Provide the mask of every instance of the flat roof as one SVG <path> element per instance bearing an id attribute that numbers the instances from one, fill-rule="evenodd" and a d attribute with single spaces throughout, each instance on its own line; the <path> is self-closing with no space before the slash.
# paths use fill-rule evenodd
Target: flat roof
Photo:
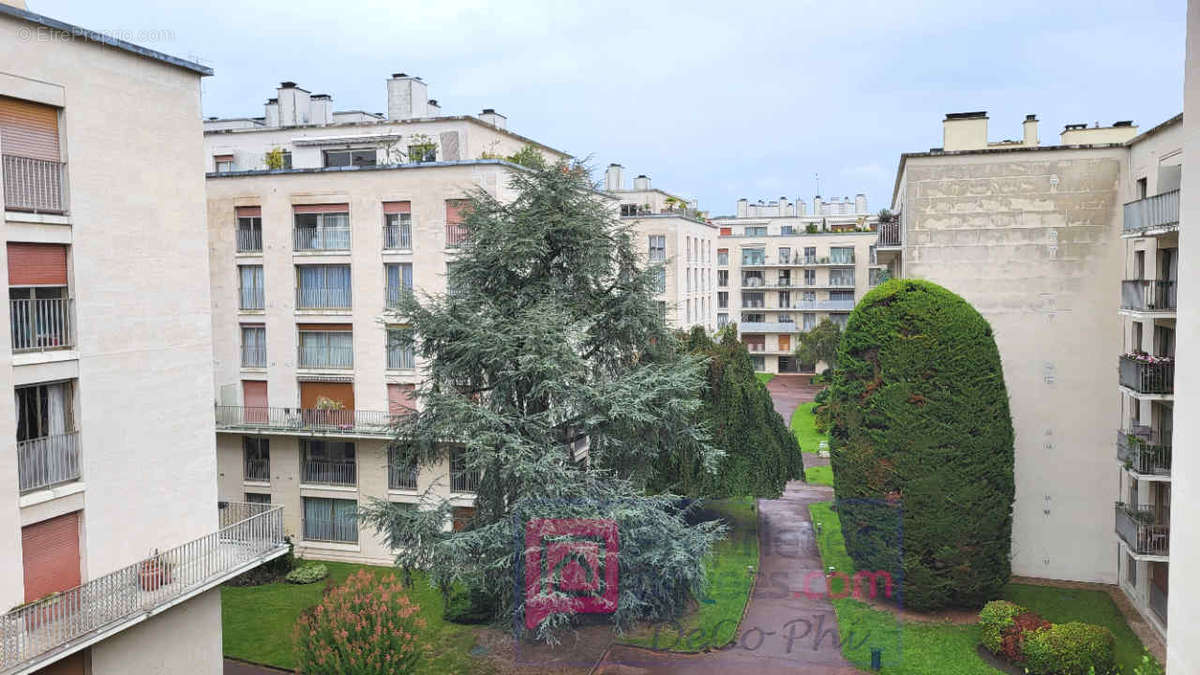
<path id="1" fill-rule="evenodd" d="M 14 7 L 0 2 L 0 14 L 26 21 L 112 47 L 174 66 L 195 72 L 202 76 L 211 76 L 213 72 L 211 68 L 121 40 L 108 35 Z"/>

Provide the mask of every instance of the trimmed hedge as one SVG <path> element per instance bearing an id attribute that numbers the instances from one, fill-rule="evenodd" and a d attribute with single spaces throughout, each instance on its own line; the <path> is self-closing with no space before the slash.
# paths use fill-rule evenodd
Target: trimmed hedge
<path id="1" fill-rule="evenodd" d="M 1026 672 L 1036 675 L 1104 675 L 1115 671 L 1115 638 L 1109 628 L 1080 622 L 1052 624 L 1026 608 L 1007 601 L 992 601 L 985 606 L 979 616 L 981 642 L 986 649 L 1024 667 Z"/>
<path id="2" fill-rule="evenodd" d="M 1013 495 L 1013 431 L 999 354 L 988 322 L 964 299 L 933 283 L 899 278 L 885 283 L 868 293 L 852 312 L 842 339 L 827 406 L 831 437 L 831 461 L 847 550 L 860 570 L 887 571 L 900 580 L 901 600 L 906 607 L 924 612 L 950 606 L 977 607 L 996 595 L 1009 580 Z"/>
<path id="3" fill-rule="evenodd" d="M 299 584 L 307 584 L 314 583 L 328 577 L 328 569 L 326 565 L 318 563 L 307 563 L 293 570 L 286 575 L 285 579 L 288 583 Z"/>

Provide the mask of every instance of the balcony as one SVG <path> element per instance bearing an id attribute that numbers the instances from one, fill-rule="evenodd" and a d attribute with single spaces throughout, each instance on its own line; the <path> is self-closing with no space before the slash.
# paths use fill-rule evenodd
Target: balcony
<path id="1" fill-rule="evenodd" d="M 1173 312 L 1177 309 L 1176 282 L 1171 280 L 1164 281 L 1137 279 L 1139 280 L 1123 280 L 1121 291 L 1121 309 L 1140 312 Z"/>
<path id="2" fill-rule="evenodd" d="M 5 210 L 55 214 L 66 214 L 65 181 L 65 163 L 6 154 L 2 156 Z"/>
<path id="3" fill-rule="evenodd" d="M 411 251 L 412 247 L 411 222 L 400 225 L 385 225 L 382 232 L 383 242 L 384 250 Z"/>
<path id="4" fill-rule="evenodd" d="M 400 463 L 394 453 L 389 453 L 388 476 L 388 488 L 391 490 L 417 490 L 418 469 L 416 465 L 405 465 Z"/>
<path id="5" fill-rule="evenodd" d="M 266 349 L 265 345 L 241 345 L 241 366 L 245 368 L 266 368 Z"/>
<path id="6" fill-rule="evenodd" d="M 354 352 L 352 346 L 330 345 L 302 345 L 298 346 L 298 359 L 297 364 L 299 368 L 326 370 L 339 370 L 354 369 Z"/>
<path id="7" fill-rule="evenodd" d="M 60 484 L 79 480 L 81 476 L 77 432 L 70 432 L 17 442 L 19 488 L 21 493 L 47 488 Z"/>
<path id="8" fill-rule="evenodd" d="M 357 483 L 356 460 L 327 460 L 306 458 L 302 463 L 301 483 L 338 486 L 355 486 Z"/>
<path id="9" fill-rule="evenodd" d="M 413 289 L 401 286 L 387 285 L 384 291 L 386 308 L 395 308 L 399 306 L 403 299 L 413 296 Z"/>
<path id="10" fill-rule="evenodd" d="M 1145 476 L 1154 476 L 1169 477 L 1171 468 L 1171 438 L 1166 438 L 1144 426 L 1139 426 L 1126 430 L 1118 430 L 1117 435 L 1117 458 L 1132 472 Z"/>
<path id="11" fill-rule="evenodd" d="M 243 480 L 250 482 L 270 482 L 270 464 L 269 459 L 262 459 L 247 457 L 244 460 L 244 469 Z"/>
<path id="12" fill-rule="evenodd" d="M 1153 509 L 1144 507 L 1138 508 L 1117 502 L 1115 511 L 1116 517 L 1115 527 L 1118 535 L 1133 554 L 1165 557 L 1169 555 L 1169 524 L 1154 524 L 1157 517 Z"/>
<path id="13" fill-rule="evenodd" d="M 901 247 L 901 233 L 900 224 L 897 220 L 893 222 L 879 223 L 878 228 L 878 237 L 875 245 L 877 249 L 890 248 L 897 248 Z"/>
<path id="14" fill-rule="evenodd" d="M 1124 204 L 1123 235 L 1140 236 L 1166 233 L 1178 230 L 1180 218 L 1180 208 L 1179 189 Z"/>
<path id="15" fill-rule="evenodd" d="M 12 353 L 36 352 L 71 348 L 75 346 L 72 325 L 72 300 L 68 298 L 38 298 L 36 299 L 10 299 L 10 315 L 12 346 Z"/>
<path id="16" fill-rule="evenodd" d="M 1173 395 L 1174 363 L 1172 357 L 1155 357 L 1143 354 L 1125 354 L 1119 358 L 1119 385 L 1137 394 L 1165 396 Z"/>
<path id="17" fill-rule="evenodd" d="M 812 301 L 808 302 L 802 301 L 797 302 L 792 305 L 791 309 L 801 311 L 825 311 L 848 312 L 854 309 L 855 305 L 855 300 L 827 300 L 825 301 Z"/>
<path id="18" fill-rule="evenodd" d="M 1160 588 L 1152 579 L 1149 584 L 1149 606 L 1164 627 L 1167 625 L 1168 617 L 1168 591 Z"/>
<path id="19" fill-rule="evenodd" d="M 261 253 L 263 249 L 262 244 L 262 231 L 259 229 L 237 229 L 236 234 L 237 253 Z"/>
<path id="20" fill-rule="evenodd" d="M 351 310 L 351 287 L 299 287 L 295 290 L 297 295 L 296 304 L 297 309 L 306 310 Z"/>
<path id="21" fill-rule="evenodd" d="M 217 431 L 234 432 L 328 435 L 341 435 L 383 437 L 390 436 L 394 418 L 389 412 L 358 410 L 326 410 L 293 408 L 226 406 L 216 406 L 215 413 Z"/>
<path id="22" fill-rule="evenodd" d="M 294 227 L 294 251 L 348 251 L 350 247 L 350 227 L 333 226 L 320 228 L 304 227 Z"/>
<path id="23" fill-rule="evenodd" d="M 457 223 L 447 223 L 445 226 L 446 248 L 458 248 L 466 241 L 468 234 L 467 226 Z"/>
<path id="24" fill-rule="evenodd" d="M 751 333 L 795 333 L 804 332 L 800 325 L 794 322 L 744 322 L 739 324 L 739 328 L 742 332 Z"/>
<path id="25" fill-rule="evenodd" d="M 114 635 L 286 552 L 288 547 L 284 537 L 282 508 L 268 505 L 222 503 L 217 531 L 91 580 L 77 587 L 22 606 L 0 617 L 0 670 L 28 672 L 48 665 L 90 644 Z"/>

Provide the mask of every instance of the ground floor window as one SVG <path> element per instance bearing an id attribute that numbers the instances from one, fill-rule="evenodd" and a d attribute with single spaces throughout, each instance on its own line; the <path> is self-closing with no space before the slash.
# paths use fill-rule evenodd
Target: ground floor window
<path id="1" fill-rule="evenodd" d="M 349 543 L 358 543 L 358 534 L 356 511 L 357 501 L 351 500 L 304 497 L 303 502 L 303 537 L 307 540 Z"/>
<path id="2" fill-rule="evenodd" d="M 246 503 L 255 504 L 260 504 L 271 505 L 271 495 L 267 493 L 252 493 L 248 492 L 244 494 Z"/>
<path id="3" fill-rule="evenodd" d="M 755 371 L 765 371 L 765 356 L 752 356 L 753 367 Z"/>

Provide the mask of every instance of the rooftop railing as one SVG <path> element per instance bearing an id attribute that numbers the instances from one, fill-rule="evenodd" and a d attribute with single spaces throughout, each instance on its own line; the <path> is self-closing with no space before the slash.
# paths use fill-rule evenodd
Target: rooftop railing
<path id="1" fill-rule="evenodd" d="M 1131 234 L 1156 230 L 1168 231 L 1178 228 L 1180 220 L 1180 191 L 1177 189 L 1124 204 L 1123 232 Z"/>
<path id="2" fill-rule="evenodd" d="M 1118 535 L 1135 554 L 1169 556 L 1169 525 L 1157 524 L 1155 511 L 1150 508 L 1130 506 L 1122 503 L 1117 503 L 1115 511 L 1116 516 L 1115 527 Z"/>
<path id="3" fill-rule="evenodd" d="M 12 347 L 13 353 L 42 351 L 72 348 L 74 344 L 72 313 L 73 307 L 72 300 L 68 298 L 39 298 L 35 299 L 10 299 L 10 316 Z"/>
<path id="4" fill-rule="evenodd" d="M 137 624 L 150 615 L 161 613 L 179 602 L 286 552 L 283 526 L 282 507 L 256 504 L 232 505 L 224 502 L 218 531 L 162 552 L 63 592 L 52 594 L 0 616 L 0 670 L 30 671 L 53 662 L 74 651 L 90 639 L 101 639 Z"/>
<path id="5" fill-rule="evenodd" d="M 1141 394 L 1173 394 L 1174 364 L 1173 360 L 1160 357 L 1158 360 L 1146 360 L 1153 357 L 1143 357 L 1127 354 L 1119 357 L 1119 384 Z"/>
<path id="6" fill-rule="evenodd" d="M 66 212 L 65 183 L 65 163 L 6 154 L 2 156 L 4 202 L 6 210 L 30 211 L 40 213 L 62 214 Z"/>
<path id="7" fill-rule="evenodd" d="M 394 417 L 389 412 L 360 410 L 334 410 L 270 407 L 216 406 L 215 411 L 216 429 L 230 431 L 272 431 L 290 433 L 336 434 L 341 433 L 361 435 L 390 436 Z"/>
<path id="8" fill-rule="evenodd" d="M 1169 476 L 1171 469 L 1171 439 L 1154 432 L 1146 427 L 1139 426 L 1117 432 L 1117 444 L 1118 460 L 1124 463 L 1131 470 L 1139 474 Z"/>
<path id="9" fill-rule="evenodd" d="M 81 477 L 77 432 L 68 432 L 17 442 L 18 471 L 20 491 L 23 493 L 77 480 Z"/>
<path id="10" fill-rule="evenodd" d="M 1139 279 L 1135 280 L 1122 280 L 1122 309 L 1138 311 L 1154 311 L 1173 310 L 1177 308 L 1176 282 L 1171 280 L 1164 281 Z"/>

